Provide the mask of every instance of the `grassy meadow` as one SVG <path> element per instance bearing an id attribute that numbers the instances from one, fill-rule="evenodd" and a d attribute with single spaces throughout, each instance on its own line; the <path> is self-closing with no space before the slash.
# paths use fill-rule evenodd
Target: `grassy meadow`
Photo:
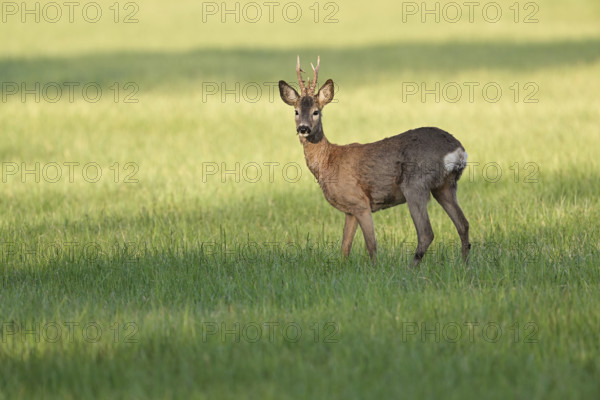
<path id="1" fill-rule="evenodd" d="M 595 0 L 479 3 L 473 10 L 447 2 L 310 2 L 203 2 L 187 0 L 173 4 L 159 1 L 79 3 L 71 10 L 60 2 L 3 2 L 0 18 L 0 163 L 0 399 L 162 398 L 301 398 L 596 399 L 600 394 L 600 200 L 600 78 L 600 5 Z M 469 153 L 469 165 L 459 182 L 458 199 L 470 223 L 472 249 L 469 267 L 460 262 L 458 236 L 449 218 L 433 199 L 428 206 L 435 239 L 417 271 L 408 269 L 417 237 L 406 205 L 373 214 L 379 250 L 376 269 L 369 264 L 361 232 L 357 232 L 351 257 L 345 262 L 339 254 L 344 216 L 328 204 L 307 167 L 294 128 L 293 110 L 280 100 L 276 84 L 281 78 L 296 86 L 295 61 L 299 53 L 305 71 L 321 56 L 320 83 L 331 77 L 336 83 L 336 97 L 323 114 L 324 132 L 332 143 L 370 142 L 420 126 L 437 126 L 457 136 Z"/>

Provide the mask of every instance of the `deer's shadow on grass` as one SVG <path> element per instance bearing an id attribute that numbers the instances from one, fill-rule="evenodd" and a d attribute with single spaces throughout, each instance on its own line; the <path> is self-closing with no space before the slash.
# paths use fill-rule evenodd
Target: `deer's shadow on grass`
<path id="1" fill-rule="evenodd" d="M 198 49 L 185 52 L 163 52 L 141 51 L 89 54 L 70 57 L 0 58 L 0 75 L 5 82 L 95 82 L 107 87 L 117 82 L 135 82 L 145 90 L 198 90 L 196 86 L 205 81 L 269 82 L 285 79 L 293 81 L 295 57 L 299 53 L 307 62 L 320 54 L 324 62 L 321 73 L 341 81 L 351 81 L 353 86 L 368 84 L 374 80 L 396 79 L 403 74 L 436 73 L 457 73 L 470 70 L 489 70 L 523 72 L 563 66 L 594 63 L 600 59 L 600 38 L 578 40 L 545 42 L 479 42 L 453 41 L 441 43 L 410 42 L 339 48 L 296 48 L 288 50 L 257 48 L 209 49 Z"/>

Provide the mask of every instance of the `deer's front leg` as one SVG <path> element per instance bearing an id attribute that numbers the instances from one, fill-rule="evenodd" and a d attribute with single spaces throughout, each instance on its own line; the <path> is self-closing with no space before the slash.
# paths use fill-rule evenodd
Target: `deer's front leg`
<path id="1" fill-rule="evenodd" d="M 376 265 L 376 255 L 377 247 L 372 216 L 371 211 L 365 211 L 359 214 L 356 214 L 356 217 L 363 233 L 367 249 L 373 265 Z"/>
<path id="2" fill-rule="evenodd" d="M 351 251 L 353 241 L 357 228 L 358 224 L 358 220 L 354 215 L 350 214 L 346 214 L 346 216 L 343 234 L 342 247 L 342 253 L 345 259 L 348 257 Z"/>

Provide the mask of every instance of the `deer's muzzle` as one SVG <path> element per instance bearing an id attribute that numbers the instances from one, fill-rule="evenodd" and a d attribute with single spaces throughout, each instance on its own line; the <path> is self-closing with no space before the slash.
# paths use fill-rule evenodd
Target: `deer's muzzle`
<path id="1" fill-rule="evenodd" d="M 301 134 L 306 135 L 310 134 L 311 130 L 311 129 L 309 126 L 305 125 L 299 125 L 297 128 L 297 133 Z"/>

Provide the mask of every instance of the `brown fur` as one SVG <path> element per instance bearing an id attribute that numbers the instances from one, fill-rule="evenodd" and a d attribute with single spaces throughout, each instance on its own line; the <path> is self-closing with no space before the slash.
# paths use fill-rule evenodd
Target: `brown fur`
<path id="1" fill-rule="evenodd" d="M 433 239 L 433 233 L 428 217 L 426 205 L 431 192 L 455 224 L 461 238 L 463 258 L 466 262 L 470 246 L 468 238 L 468 223 L 456 199 L 456 184 L 465 165 L 455 166 L 449 170 L 444 164 L 444 157 L 458 149 L 464 150 L 460 142 L 447 132 L 437 128 L 419 128 L 372 143 L 340 145 L 330 143 L 324 135 L 321 119 L 321 111 L 333 98 L 333 82 L 329 79 L 317 94 L 309 93 L 301 96 L 283 80 L 279 84 L 282 100 L 296 109 L 296 125 L 304 151 L 307 166 L 317 179 L 327 201 L 333 206 L 346 214 L 342 245 L 342 253 L 347 257 L 350 252 L 357 225 L 361 226 L 369 254 L 374 264 L 376 259 L 376 242 L 372 217 L 373 212 L 407 202 L 418 236 L 418 244 L 413 261 L 414 267 L 418 264 Z"/>

